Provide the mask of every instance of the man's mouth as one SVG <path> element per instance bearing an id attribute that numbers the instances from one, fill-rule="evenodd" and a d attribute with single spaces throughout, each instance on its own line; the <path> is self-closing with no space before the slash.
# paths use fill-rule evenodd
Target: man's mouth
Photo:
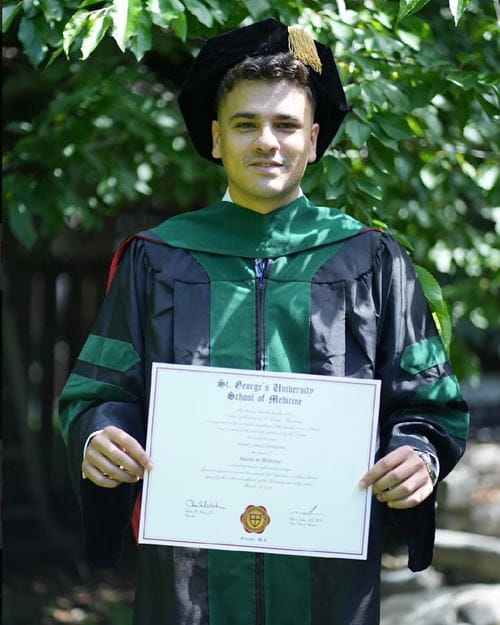
<path id="1" fill-rule="evenodd" d="M 283 163 L 278 161 L 257 160 L 251 162 L 249 166 L 259 169 L 266 170 L 270 170 L 280 168 L 283 166 Z"/>

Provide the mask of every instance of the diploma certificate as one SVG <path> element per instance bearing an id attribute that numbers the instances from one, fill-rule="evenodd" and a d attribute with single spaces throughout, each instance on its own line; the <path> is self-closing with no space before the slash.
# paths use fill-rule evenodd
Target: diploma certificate
<path id="1" fill-rule="evenodd" d="M 146 449 L 155 466 L 144 478 L 139 536 L 139 543 L 314 556 L 366 559 L 370 518 L 371 491 L 359 489 L 358 482 L 373 463 L 377 434 L 380 381 L 155 363 L 153 369 Z"/>

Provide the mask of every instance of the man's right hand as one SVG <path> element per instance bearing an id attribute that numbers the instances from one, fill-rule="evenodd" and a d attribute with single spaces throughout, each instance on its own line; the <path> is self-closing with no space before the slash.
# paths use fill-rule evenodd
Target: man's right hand
<path id="1" fill-rule="evenodd" d="M 87 448 L 82 464 L 83 475 L 97 485 L 106 488 L 114 488 L 123 483 L 134 483 L 143 477 L 145 469 L 150 471 L 153 467 L 152 461 L 138 442 L 123 430 L 113 426 L 108 426 L 92 438 Z"/>

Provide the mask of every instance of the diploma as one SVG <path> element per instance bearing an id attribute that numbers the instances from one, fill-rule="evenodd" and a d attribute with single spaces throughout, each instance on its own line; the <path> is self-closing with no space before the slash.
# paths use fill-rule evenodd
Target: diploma
<path id="1" fill-rule="evenodd" d="M 359 480 L 373 464 L 377 435 L 380 381 L 156 363 L 153 367 L 146 449 L 154 464 L 153 471 L 145 473 L 139 532 L 139 543 L 366 560 L 370 517 L 371 491 L 358 488 Z"/>

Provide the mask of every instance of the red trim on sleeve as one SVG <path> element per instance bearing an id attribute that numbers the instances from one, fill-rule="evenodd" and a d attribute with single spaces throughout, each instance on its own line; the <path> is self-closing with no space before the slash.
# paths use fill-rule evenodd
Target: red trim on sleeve
<path id="1" fill-rule="evenodd" d="M 106 290 L 107 294 L 118 270 L 119 264 L 126 250 L 131 242 L 136 238 L 146 240 L 154 243 L 158 243 L 160 242 L 142 235 L 132 235 L 122 242 L 116 251 L 112 259 L 109 269 Z M 131 525 L 136 545 L 138 543 L 141 509 L 141 504 L 142 488 L 140 488 L 137 495 L 133 508 L 131 519 Z"/>
<path id="2" fill-rule="evenodd" d="M 116 251 L 113 257 L 109 268 L 107 284 L 106 289 L 106 293 L 108 293 L 114 278 L 118 269 L 119 262 L 123 256 L 125 251 L 129 244 L 135 237 L 135 235 L 132 235 L 122 242 Z"/>
<path id="3" fill-rule="evenodd" d="M 141 510 L 141 506 L 142 488 L 139 488 L 133 508 L 131 520 L 131 525 L 134 537 L 136 544 L 138 544 L 139 530 Z"/>
<path id="4" fill-rule="evenodd" d="M 107 294 L 110 288 L 118 269 L 119 264 L 129 244 L 135 239 L 142 239 L 150 242 L 160 244 L 164 243 L 143 235 L 136 234 L 130 236 L 122 242 L 116 251 L 111 261 L 109 269 L 106 290 Z"/>

